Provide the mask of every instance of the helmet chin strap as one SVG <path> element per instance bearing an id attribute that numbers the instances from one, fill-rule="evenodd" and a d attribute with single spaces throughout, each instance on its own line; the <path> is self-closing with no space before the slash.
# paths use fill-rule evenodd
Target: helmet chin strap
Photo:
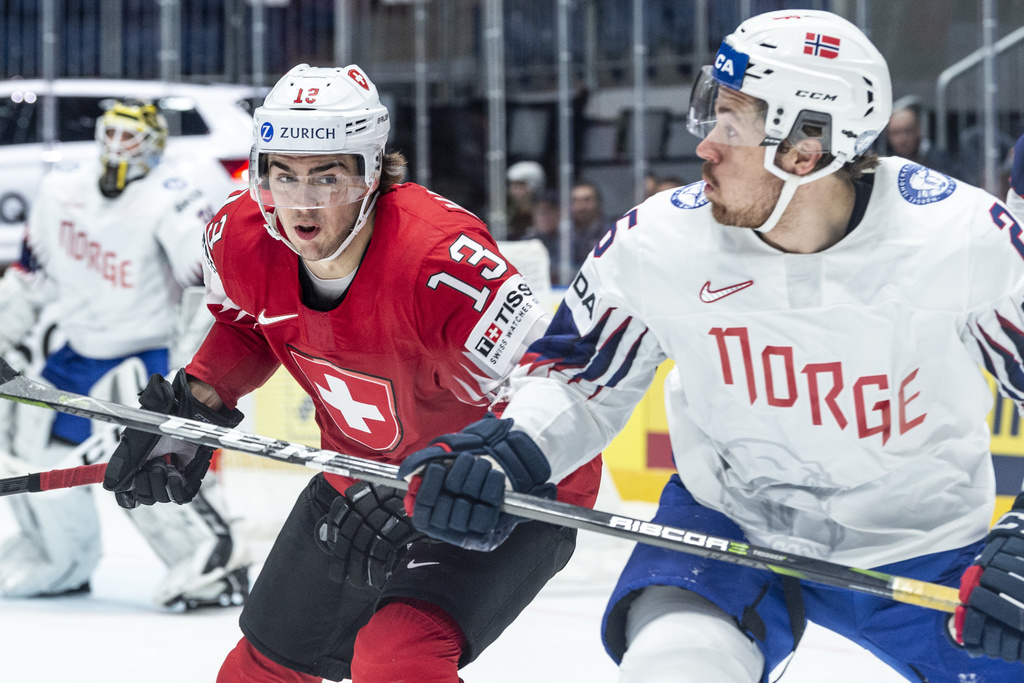
<path id="1" fill-rule="evenodd" d="M 360 212 L 350 233 L 340 246 L 330 255 L 321 259 L 315 259 L 316 262 L 333 260 L 339 256 L 349 245 L 364 226 L 375 205 L 378 193 L 375 188 L 364 197 L 360 208 Z M 296 254 L 303 258 L 301 254 L 290 241 L 276 227 L 277 223 L 276 209 L 268 212 L 262 202 L 258 202 L 260 210 L 268 225 L 276 228 L 269 231 L 275 238 L 281 241 Z"/>
<path id="2" fill-rule="evenodd" d="M 322 259 L 318 259 L 315 261 L 329 261 L 336 258 L 347 248 L 364 226 L 370 213 L 375 205 L 377 195 L 376 188 L 363 198 L 359 214 L 349 235 L 337 249 L 333 254 Z"/>
<path id="3" fill-rule="evenodd" d="M 778 146 L 765 147 L 765 156 L 764 165 L 767 170 L 784 181 L 783 188 L 772 212 L 765 222 L 754 230 L 762 234 L 767 233 L 776 227 L 799 186 L 811 182 L 834 172 L 843 166 L 846 161 L 845 157 L 839 155 L 826 167 L 805 176 L 799 176 L 786 171 L 778 167 L 774 162 Z"/>

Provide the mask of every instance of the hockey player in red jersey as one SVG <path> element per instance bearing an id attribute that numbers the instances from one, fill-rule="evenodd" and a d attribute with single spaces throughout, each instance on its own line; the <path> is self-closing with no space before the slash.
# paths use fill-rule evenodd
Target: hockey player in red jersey
<path id="1" fill-rule="evenodd" d="M 237 420 L 236 400 L 264 383 L 283 364 L 313 400 L 324 448 L 395 464 L 437 436 L 477 420 L 485 429 L 499 421 L 485 416 L 502 394 L 506 378 L 530 341 L 540 336 L 549 321 L 520 274 L 502 257 L 483 223 L 471 213 L 416 184 L 403 183 L 404 157 L 383 151 L 391 122 L 374 86 L 359 67 L 315 68 L 300 64 L 280 80 L 254 115 L 255 142 L 250 162 L 250 192 L 233 195 L 205 231 L 207 302 L 217 321 L 191 363 L 171 383 L 155 375 L 140 400 L 144 407 L 224 424 Z M 536 522 L 504 525 L 505 542 L 492 553 L 428 541 L 412 529 L 397 491 L 322 473 L 301 493 L 257 580 L 239 621 L 244 637 L 224 662 L 217 681 L 309 681 L 351 679 L 364 683 L 391 681 L 458 681 L 457 670 L 479 655 L 567 562 L 575 546 L 575 531 Z M 188 501 L 198 489 L 210 455 L 206 450 L 128 430 L 109 464 L 104 484 L 125 505 Z M 601 466 L 596 460 L 559 482 L 558 499 L 591 506 L 596 496 Z M 545 483 L 534 492 L 554 497 L 556 487 Z M 543 483 L 550 473 L 522 475 Z"/>

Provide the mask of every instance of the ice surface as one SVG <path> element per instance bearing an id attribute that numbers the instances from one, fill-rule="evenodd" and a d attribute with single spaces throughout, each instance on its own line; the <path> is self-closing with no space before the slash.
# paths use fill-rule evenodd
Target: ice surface
<path id="1" fill-rule="evenodd" d="M 170 613 L 154 606 L 149 596 L 164 568 L 110 496 L 96 488 L 106 553 L 94 577 L 91 595 L 37 600 L 0 600 L 0 679 L 5 683 L 88 683 L 115 680 L 144 681 L 151 683 L 214 682 L 222 659 L 240 637 L 237 607 L 188 613 Z M 604 652 L 599 639 L 600 618 L 617 571 L 631 550 L 628 542 L 581 531 L 579 550 L 565 571 L 549 585 L 502 637 L 461 673 L 466 683 L 614 683 L 617 669 Z M 855 645 L 812 624 L 782 683 L 864 683 L 895 683 L 903 680 Z M 15 527 L 6 501 L 0 501 L 0 538 L 6 538 Z"/>

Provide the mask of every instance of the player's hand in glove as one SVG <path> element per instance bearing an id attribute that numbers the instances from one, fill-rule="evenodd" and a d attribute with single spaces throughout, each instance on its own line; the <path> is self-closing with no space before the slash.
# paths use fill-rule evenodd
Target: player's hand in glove
<path id="1" fill-rule="evenodd" d="M 126 427 L 106 469 L 103 487 L 114 492 L 119 506 L 129 509 L 159 502 L 189 503 L 194 497 L 208 468 L 214 449 L 189 443 L 172 437 L 156 435 Z M 204 422 L 224 427 L 236 427 L 244 417 L 240 411 L 223 408 L 215 410 L 193 397 L 184 371 L 179 371 L 171 384 L 158 374 L 152 375 L 145 389 L 139 394 L 141 407 L 148 410 Z"/>
<path id="2" fill-rule="evenodd" d="M 1024 661 L 1024 492 L 1017 497 L 1012 509 L 1000 518 L 990 531 L 983 551 L 961 577 L 960 598 L 964 605 L 957 608 L 954 620 L 957 641 L 973 656 L 985 655 L 1009 661 Z"/>
<path id="3" fill-rule="evenodd" d="M 511 431 L 512 421 L 489 414 L 461 431 L 435 438 L 428 447 L 412 454 L 400 464 L 398 476 L 411 481 L 404 502 L 416 528 L 433 538 L 473 550 L 492 550 L 501 544 L 522 519 L 500 511 L 506 487 L 514 491 L 549 498 L 555 498 L 556 486 L 547 481 L 551 473 L 548 461 L 533 440 L 522 431 Z"/>
<path id="4" fill-rule="evenodd" d="M 390 487 L 359 482 L 347 488 L 345 492 L 334 500 L 328 513 L 319 520 L 315 529 L 315 543 L 332 558 L 328 577 L 337 583 L 348 582 L 357 587 L 381 587 L 401 560 L 408 545 L 424 535 L 415 530 L 404 508 L 402 492 Z"/>

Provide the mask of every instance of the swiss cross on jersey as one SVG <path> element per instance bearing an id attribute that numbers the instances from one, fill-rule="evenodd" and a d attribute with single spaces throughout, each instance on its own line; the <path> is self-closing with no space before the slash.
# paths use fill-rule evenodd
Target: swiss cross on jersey
<path id="1" fill-rule="evenodd" d="M 805 36 L 804 53 L 810 55 L 817 56 L 829 59 L 834 59 L 839 56 L 840 38 L 829 36 L 822 34 L 807 32 Z"/>
<path id="2" fill-rule="evenodd" d="M 396 447 L 401 440 L 402 432 L 395 404 L 394 390 L 390 380 L 340 368 L 326 360 L 310 357 L 291 349 L 289 350 L 298 367 L 316 392 L 329 417 L 345 436 L 376 451 L 387 452 Z"/>

